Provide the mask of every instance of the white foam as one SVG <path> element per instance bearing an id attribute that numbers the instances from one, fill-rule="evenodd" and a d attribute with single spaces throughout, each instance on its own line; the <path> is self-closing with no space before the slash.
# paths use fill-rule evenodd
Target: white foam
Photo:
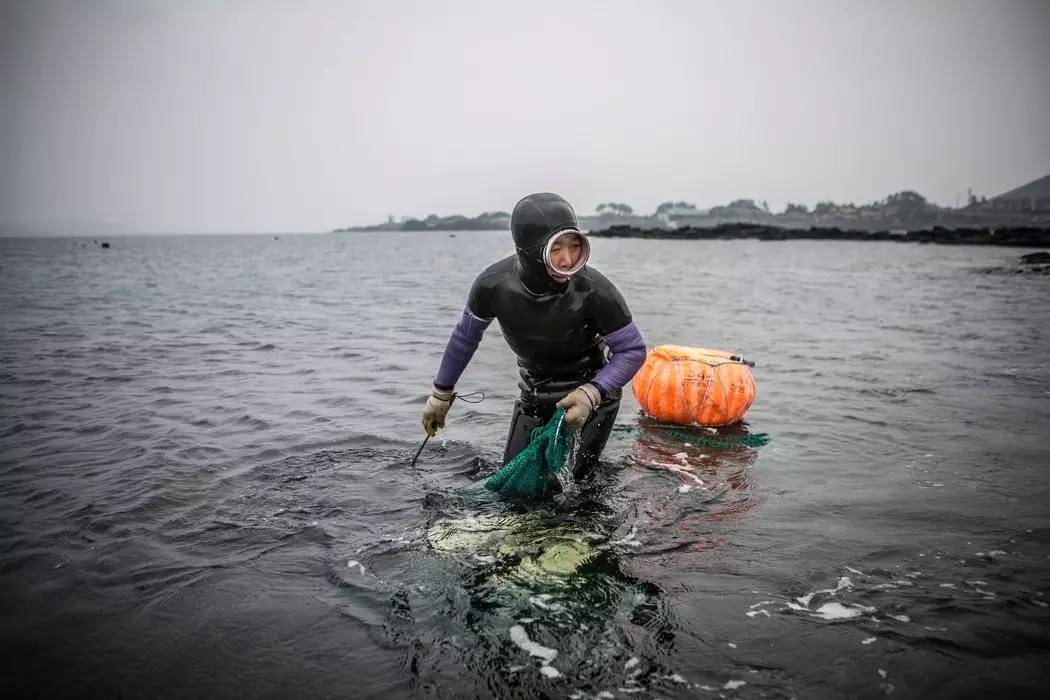
<path id="1" fill-rule="evenodd" d="M 950 583 L 942 583 L 938 585 L 941 588 L 951 589 L 955 589 L 958 587 L 954 584 Z"/>
<path id="2" fill-rule="evenodd" d="M 843 619 L 849 619 L 861 616 L 865 612 L 874 612 L 875 608 L 869 608 L 862 606 L 850 606 L 835 602 L 829 602 L 821 606 L 815 612 L 816 615 L 828 620 Z"/>
<path id="3" fill-rule="evenodd" d="M 877 642 L 877 637 L 871 637 L 865 639 L 861 641 L 862 645 L 868 645 L 873 644 L 876 640 Z"/>
<path id="4" fill-rule="evenodd" d="M 752 609 L 765 605 L 771 604 L 775 602 L 775 601 L 770 600 L 766 600 L 750 605 L 749 608 Z"/>
<path id="5" fill-rule="evenodd" d="M 993 550 L 988 552 L 988 556 L 994 557 L 997 556 L 1003 556 L 1007 555 L 1007 552 L 1002 550 Z"/>
<path id="6" fill-rule="evenodd" d="M 746 613 L 747 616 L 752 618 L 760 614 L 764 614 L 767 618 L 770 617 L 770 613 L 764 609 L 760 609 L 758 610 L 753 610 Z"/>
<path id="7" fill-rule="evenodd" d="M 549 665 L 544 664 L 540 668 L 540 673 L 546 677 L 551 678 L 557 678 L 563 675 L 555 668 Z"/>
<path id="8" fill-rule="evenodd" d="M 893 619 L 897 620 L 901 622 L 911 622 L 909 615 L 894 615 L 890 614 L 889 617 Z"/>
<path id="9" fill-rule="evenodd" d="M 647 692 L 647 689 L 643 688 L 631 688 L 619 687 L 618 690 L 622 692 L 629 693 L 636 693 Z"/>
<path id="10" fill-rule="evenodd" d="M 631 526 L 631 529 L 624 539 L 618 540 L 610 541 L 609 545 L 614 545 L 621 544 L 631 546 L 641 546 L 642 543 L 636 539 L 637 526 L 636 524 Z"/>
<path id="11" fill-rule="evenodd" d="M 797 597 L 796 600 L 803 606 L 808 607 L 811 601 L 815 594 L 816 593 L 810 593 L 803 596 Z"/>
<path id="12" fill-rule="evenodd" d="M 848 566 L 844 567 L 852 573 L 856 574 L 857 575 L 863 575 L 863 572 Z"/>
<path id="13" fill-rule="evenodd" d="M 561 605 L 557 603 L 547 603 L 553 597 L 549 594 L 540 594 L 529 598 L 530 603 L 539 608 L 544 610 L 557 611 L 562 609 Z"/>
<path id="14" fill-rule="evenodd" d="M 726 645 L 730 648 L 735 649 L 737 648 L 737 645 L 731 642 Z"/>
<path id="15" fill-rule="evenodd" d="M 632 657 L 624 664 L 624 670 L 626 671 L 638 665 L 640 661 L 638 657 Z"/>
<path id="16" fill-rule="evenodd" d="M 1032 599 L 1030 599 L 1031 602 L 1038 606 L 1042 608 L 1045 608 L 1050 607 L 1050 604 L 1044 601 Z"/>
<path id="17" fill-rule="evenodd" d="M 886 679 L 887 677 L 887 672 L 884 670 L 880 668 L 879 670 L 878 668 L 878 673 L 881 678 Z"/>
<path id="18" fill-rule="evenodd" d="M 746 681 L 738 680 L 730 680 L 725 683 L 726 684 L 722 687 L 727 690 L 733 690 L 746 685 Z"/>
<path id="19" fill-rule="evenodd" d="M 354 568 L 355 566 L 359 568 L 361 574 L 364 575 L 366 570 L 363 564 L 356 560 L 348 560 L 348 568 Z"/>
<path id="20" fill-rule="evenodd" d="M 514 644 L 531 655 L 542 659 L 548 664 L 556 658 L 559 652 L 555 649 L 546 647 L 531 640 L 522 626 L 518 625 L 514 625 L 509 630 L 511 639 Z"/>
<path id="21" fill-rule="evenodd" d="M 677 673 L 667 677 L 669 679 L 677 683 L 686 684 L 688 683 L 687 679 Z"/>
<path id="22" fill-rule="evenodd" d="M 600 691 L 596 697 L 605 700 L 609 700 L 615 698 L 614 694 L 608 691 Z"/>

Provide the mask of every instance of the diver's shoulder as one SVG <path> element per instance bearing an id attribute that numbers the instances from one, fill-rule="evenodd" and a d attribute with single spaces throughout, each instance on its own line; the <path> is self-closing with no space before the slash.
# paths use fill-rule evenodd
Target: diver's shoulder
<path id="1" fill-rule="evenodd" d="M 596 268 L 588 264 L 576 275 L 584 280 L 592 287 L 596 289 L 615 288 L 615 285 L 602 273 Z"/>
<path id="2" fill-rule="evenodd" d="M 475 284 L 479 284 L 483 285 L 498 282 L 515 271 L 515 256 L 511 255 L 489 265 L 480 272 L 476 277 Z"/>

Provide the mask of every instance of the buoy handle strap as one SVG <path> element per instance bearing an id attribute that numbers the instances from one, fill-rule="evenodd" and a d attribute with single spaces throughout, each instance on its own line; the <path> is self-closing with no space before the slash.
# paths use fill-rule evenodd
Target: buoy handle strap
<path id="1" fill-rule="evenodd" d="M 740 356 L 736 355 L 731 355 L 729 360 L 739 362 L 749 367 L 755 367 L 755 362 L 747 360 Z"/>

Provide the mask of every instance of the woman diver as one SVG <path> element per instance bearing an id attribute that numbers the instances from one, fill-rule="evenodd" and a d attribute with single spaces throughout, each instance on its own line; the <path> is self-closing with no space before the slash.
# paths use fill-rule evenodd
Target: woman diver
<path id="1" fill-rule="evenodd" d="M 504 453 L 505 464 L 527 445 L 533 429 L 546 423 L 558 407 L 566 407 L 565 424 L 580 433 L 574 478 L 579 481 L 593 469 L 609 437 L 620 404 L 621 390 L 645 360 L 646 345 L 619 290 L 596 269 L 586 266 L 590 250 L 588 239 L 581 232 L 574 210 L 564 198 L 548 192 L 524 197 L 513 209 L 510 228 L 517 252 L 489 266 L 473 281 L 467 303 L 447 345 L 423 413 L 423 426 L 431 437 L 443 426 L 452 400 L 455 385 L 476 350 L 485 330 L 494 319 L 498 319 L 504 336 L 518 360 L 521 396 L 516 402 Z"/>

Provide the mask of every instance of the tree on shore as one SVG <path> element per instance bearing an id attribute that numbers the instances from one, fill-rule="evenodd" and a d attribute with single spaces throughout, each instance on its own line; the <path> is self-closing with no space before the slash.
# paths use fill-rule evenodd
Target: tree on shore
<path id="1" fill-rule="evenodd" d="M 712 216 L 733 216 L 741 213 L 760 214 L 765 214 L 769 211 L 760 206 L 752 199 L 737 199 L 723 206 L 717 206 L 710 209 L 709 212 Z"/>
<path id="2" fill-rule="evenodd" d="M 625 216 L 629 216 L 633 214 L 633 208 L 624 203 L 609 202 L 599 204 L 596 208 L 597 213 L 601 214 L 606 212 Z"/>
<path id="3" fill-rule="evenodd" d="M 667 213 L 676 209 L 696 210 L 696 204 L 684 201 L 667 201 L 660 204 L 657 208 L 655 212 L 657 214 Z"/>
<path id="4" fill-rule="evenodd" d="M 928 216 L 928 203 L 925 197 L 914 191 L 906 190 L 887 196 L 886 205 L 895 208 L 898 216 L 903 222 L 921 222 Z"/>

